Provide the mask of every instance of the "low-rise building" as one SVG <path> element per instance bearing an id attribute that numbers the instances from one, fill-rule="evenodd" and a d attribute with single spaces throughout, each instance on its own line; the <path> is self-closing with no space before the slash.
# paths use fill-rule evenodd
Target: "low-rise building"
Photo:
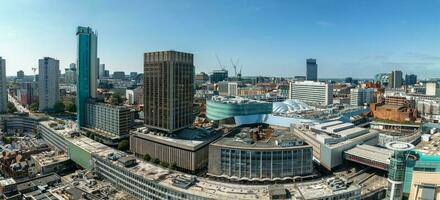
<path id="1" fill-rule="evenodd" d="M 51 151 L 47 152 L 43 152 L 39 154 L 32 155 L 31 157 L 35 164 L 35 167 L 38 173 L 42 175 L 46 175 L 52 173 L 61 173 L 73 168 L 75 164 L 71 161 L 66 153 Z"/>
<path id="2" fill-rule="evenodd" d="M 331 121 L 314 125 L 306 124 L 292 125 L 291 129 L 293 133 L 304 139 L 309 144 L 313 146 L 313 157 L 324 167 L 329 170 L 331 170 L 343 163 L 343 153 L 344 151 L 354 147 L 359 144 L 365 144 L 376 145 L 378 142 L 378 132 L 374 130 L 370 130 L 354 126 L 352 123 L 345 123 L 341 121 Z"/>
<path id="3" fill-rule="evenodd" d="M 298 190 L 297 194 L 296 199 L 313 200 L 324 200 L 328 199 L 337 200 L 361 200 L 361 187 L 357 185 L 353 184 L 348 184 L 346 180 L 337 177 L 333 177 L 326 180 L 318 181 L 313 182 L 301 183 L 297 185 Z"/>
<path id="4" fill-rule="evenodd" d="M 374 104 L 370 104 L 370 109 L 373 115 L 373 117 L 379 119 L 384 120 L 388 120 L 398 122 L 407 122 L 411 121 L 414 122 L 417 118 L 417 110 L 413 108 L 409 108 L 404 106 L 393 105 L 387 104 L 380 104 L 372 103 Z"/>

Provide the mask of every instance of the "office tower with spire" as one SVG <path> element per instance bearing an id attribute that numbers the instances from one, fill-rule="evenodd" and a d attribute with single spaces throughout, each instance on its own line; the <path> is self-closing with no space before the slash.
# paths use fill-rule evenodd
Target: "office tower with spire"
<path id="1" fill-rule="evenodd" d="M 86 105 L 89 98 L 96 98 L 96 94 L 98 74 L 98 68 L 97 47 L 97 36 L 94 32 L 90 27 L 78 27 L 76 34 L 78 38 L 77 49 L 77 99 L 76 97 L 78 127 L 82 127 L 85 126 L 87 113 L 86 109 Z"/>
<path id="2" fill-rule="evenodd" d="M 59 80 L 60 73 L 59 68 L 59 61 L 53 58 L 47 57 L 42 58 L 44 59 L 39 59 L 39 78 L 38 82 L 39 92 L 39 111 L 44 112 L 51 111 L 54 107 L 56 103 L 60 101 Z"/>
<path id="3" fill-rule="evenodd" d="M 315 81 L 319 80 L 318 79 L 317 75 L 318 71 L 318 67 L 315 59 L 310 58 L 306 60 L 306 76 L 306 80 Z"/>
<path id="4" fill-rule="evenodd" d="M 144 54 L 144 123 L 147 127 L 169 133 L 177 131 L 190 126 L 193 122 L 194 118 L 193 111 L 194 83 L 194 73 L 193 54 L 173 51 L 162 51 L 160 52 L 152 52 Z"/>
<path id="5" fill-rule="evenodd" d="M 6 71 L 6 61 L 1 56 L 0 59 L 0 113 L 7 112 L 7 108 L 8 96 L 7 90 Z"/>

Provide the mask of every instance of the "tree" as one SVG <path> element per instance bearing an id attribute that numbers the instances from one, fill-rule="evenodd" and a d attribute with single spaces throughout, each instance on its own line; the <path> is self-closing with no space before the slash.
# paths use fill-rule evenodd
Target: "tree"
<path id="1" fill-rule="evenodd" d="M 169 163 L 165 161 L 162 161 L 161 163 L 160 161 L 160 165 L 165 168 L 168 168 L 169 164 Z"/>
<path id="2" fill-rule="evenodd" d="M 150 161 L 151 160 L 151 156 L 149 154 L 145 154 L 143 158 L 145 161 Z"/>
<path id="3" fill-rule="evenodd" d="M 53 109 L 55 113 L 60 113 L 64 112 L 65 108 L 65 104 L 62 102 L 58 102 L 54 105 Z"/>
<path id="4" fill-rule="evenodd" d="M 33 102 L 35 103 L 30 104 L 29 109 L 34 112 L 38 111 L 39 107 L 39 102 Z"/>
<path id="5" fill-rule="evenodd" d="M 76 112 L 76 105 L 75 103 L 70 101 L 66 101 L 65 104 L 65 110 L 67 110 L 69 112 Z"/>
<path id="6" fill-rule="evenodd" d="M 121 94 L 120 94 L 116 92 L 117 93 L 113 93 L 111 96 L 110 101 L 112 105 L 121 105 L 124 101 L 124 100 L 121 96 Z"/>
<path id="7" fill-rule="evenodd" d="M 129 149 L 129 141 L 127 140 L 122 140 L 118 145 L 118 150 L 125 151 Z"/>
<path id="8" fill-rule="evenodd" d="M 9 113 L 13 113 L 18 111 L 14 104 L 12 102 L 8 102 L 7 104 L 7 108 Z"/>
<path id="9" fill-rule="evenodd" d="M 177 169 L 177 165 L 174 161 L 170 166 L 170 169 L 175 170 Z"/>
<path id="10" fill-rule="evenodd" d="M 13 140 L 13 138 L 11 137 L 3 137 L 3 142 L 6 144 L 11 144 Z"/>
<path id="11" fill-rule="evenodd" d="M 152 162 L 156 164 L 159 164 L 160 162 L 161 161 L 157 158 L 154 158 Z"/>

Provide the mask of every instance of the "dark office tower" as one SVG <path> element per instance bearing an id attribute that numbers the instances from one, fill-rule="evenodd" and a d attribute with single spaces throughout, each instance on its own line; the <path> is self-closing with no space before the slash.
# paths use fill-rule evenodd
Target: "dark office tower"
<path id="1" fill-rule="evenodd" d="M 171 133 L 189 126 L 193 123 L 193 117 L 194 75 L 193 54 L 173 51 L 163 51 L 159 52 L 144 53 L 144 122 L 147 127 Z"/>
<path id="2" fill-rule="evenodd" d="M 318 80 L 317 75 L 318 67 L 316 61 L 316 59 L 311 59 L 311 58 L 306 60 L 307 69 L 306 76 L 306 80 L 316 81 Z"/>
<path id="3" fill-rule="evenodd" d="M 414 74 L 406 74 L 405 79 L 405 84 L 408 85 L 413 85 L 417 83 L 417 76 Z"/>
<path id="4" fill-rule="evenodd" d="M 17 79 L 22 79 L 20 80 L 24 79 L 24 71 L 20 70 L 17 72 Z"/>
<path id="5" fill-rule="evenodd" d="M 401 87 L 403 82 L 402 77 L 402 71 L 395 70 L 390 73 L 389 80 L 389 87 L 392 88 L 399 88 Z"/>

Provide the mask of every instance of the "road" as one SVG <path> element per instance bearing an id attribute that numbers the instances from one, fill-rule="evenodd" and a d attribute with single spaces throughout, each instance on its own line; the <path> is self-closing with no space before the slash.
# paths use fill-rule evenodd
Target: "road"
<path id="1" fill-rule="evenodd" d="M 28 109 L 24 107 L 14 98 L 8 93 L 8 101 L 11 102 L 12 102 L 19 112 L 29 113 L 30 116 L 34 115 L 33 113 L 28 110 Z"/>

